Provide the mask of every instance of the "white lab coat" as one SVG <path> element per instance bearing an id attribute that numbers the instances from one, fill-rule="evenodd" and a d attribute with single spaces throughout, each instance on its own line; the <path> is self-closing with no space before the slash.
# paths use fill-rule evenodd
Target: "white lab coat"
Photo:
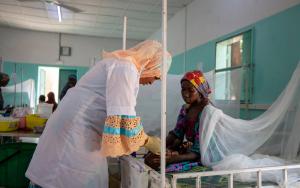
<path id="1" fill-rule="evenodd" d="M 136 115 L 135 110 L 136 99 L 139 86 L 139 74 L 134 64 L 126 60 L 106 59 L 99 62 L 89 71 L 84 75 L 74 88 L 69 89 L 66 95 L 48 121 L 26 173 L 26 175 L 32 182 L 45 188 L 104 188 L 108 187 L 108 170 L 106 158 L 100 155 L 101 139 L 101 135 L 105 120 L 108 115 Z"/>

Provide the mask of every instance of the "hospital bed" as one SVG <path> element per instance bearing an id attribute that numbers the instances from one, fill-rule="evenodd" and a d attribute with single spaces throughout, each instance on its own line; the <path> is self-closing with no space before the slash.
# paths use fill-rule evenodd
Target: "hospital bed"
<path id="1" fill-rule="evenodd" d="M 262 178 L 262 174 L 268 171 L 273 171 L 277 170 L 282 171 L 283 177 L 283 187 L 287 187 L 288 177 L 287 179 L 288 170 L 296 169 L 300 169 L 300 165 L 290 165 L 288 166 L 284 166 L 268 167 L 247 169 L 224 171 L 212 171 L 207 168 L 201 167 L 196 167 L 187 172 L 181 173 L 176 173 L 166 174 L 166 188 L 227 188 L 225 187 L 234 188 L 252 188 L 256 187 L 258 188 L 262 187 L 275 188 L 279 187 L 278 185 L 272 182 L 265 182 Z M 156 171 L 148 166 L 144 164 L 143 159 L 139 158 L 135 158 L 130 156 L 120 158 L 121 164 L 121 182 L 122 188 L 160 188 L 160 173 Z M 256 173 L 257 177 L 257 182 L 242 182 L 234 180 L 234 176 L 241 173 Z"/>
<path id="2" fill-rule="evenodd" d="M 271 167 L 263 167 L 247 169 L 220 171 L 200 171 L 204 169 L 193 169 L 189 172 L 173 174 L 167 174 L 166 187 L 187 187 L 185 188 L 194 187 L 198 188 L 201 187 L 209 188 L 218 187 L 235 187 L 239 188 L 254 187 L 279 187 L 274 183 L 265 181 L 273 176 L 267 175 L 276 173 L 275 180 L 272 181 L 280 182 L 280 187 L 285 187 L 292 188 L 289 184 L 294 181 L 299 185 L 293 185 L 294 188 L 300 188 L 299 179 L 299 174 L 300 164 L 285 166 L 275 166 L 281 164 L 286 164 L 287 161 L 283 162 L 278 159 L 272 159 L 270 158 L 282 156 L 286 158 L 292 157 L 296 155 L 299 156 L 299 136 L 297 135 L 299 128 L 298 124 L 299 120 L 299 106 L 298 102 L 299 90 L 299 76 L 300 64 L 299 64 L 292 77 L 287 87 L 273 104 L 271 110 L 258 120 L 272 120 L 278 117 L 283 117 L 278 119 L 279 124 L 277 128 L 273 130 L 272 137 L 268 136 L 269 130 L 265 136 L 269 139 L 262 145 L 258 145 L 256 154 L 262 153 L 272 155 L 266 159 L 276 163 Z M 138 187 L 144 188 L 149 187 L 155 188 L 161 185 L 160 179 L 161 177 L 159 173 L 144 164 L 143 160 L 130 157 L 125 157 L 121 159 L 122 177 L 122 182 L 123 188 Z M 140 90 L 140 98 L 138 98 L 137 112 L 140 112 L 145 130 L 148 134 L 153 133 L 158 136 L 161 130 L 159 126 L 161 114 L 159 112 L 160 98 L 156 95 L 160 90 L 159 84 Z M 173 128 L 176 123 L 176 117 L 180 107 L 183 103 L 179 94 L 180 88 L 180 78 L 177 76 L 170 76 L 168 79 L 168 99 L 167 104 L 168 108 L 167 115 L 168 119 L 166 127 L 167 131 Z M 241 176 L 244 174 L 249 174 L 253 175 L 252 182 L 246 183 L 237 181 L 237 176 Z M 283 139 L 285 148 L 279 143 L 277 137 L 282 137 L 283 134 L 287 136 Z M 213 85 L 215 81 L 210 81 L 212 88 L 218 88 L 217 84 Z M 205 75 L 208 80 L 214 80 L 213 76 Z M 222 109 L 225 114 L 227 113 L 223 108 L 216 105 L 216 107 Z M 258 125 L 263 125 L 264 122 L 257 121 Z M 233 106 L 228 108 L 236 109 L 233 102 Z M 294 147 L 286 147 L 288 143 Z M 277 154 L 277 148 L 282 148 Z M 239 107 L 239 99 L 236 106 Z M 255 162 L 262 162 L 261 159 Z M 252 165 L 253 166 L 264 166 L 262 165 Z M 259 152 L 265 150 L 269 152 Z M 289 134 L 289 131 L 295 134 Z M 242 161 L 238 164 L 244 164 Z M 265 165 L 267 161 L 263 161 Z M 285 106 L 285 109 L 280 107 Z"/>

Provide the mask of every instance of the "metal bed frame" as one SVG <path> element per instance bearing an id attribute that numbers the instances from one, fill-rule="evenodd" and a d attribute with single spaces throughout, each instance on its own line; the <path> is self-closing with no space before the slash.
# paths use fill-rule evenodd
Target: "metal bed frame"
<path id="1" fill-rule="evenodd" d="M 215 176 L 228 176 L 228 188 L 233 188 L 234 186 L 234 176 L 235 174 L 246 173 L 256 173 L 257 177 L 256 187 L 258 188 L 262 188 L 263 187 L 262 182 L 263 182 L 262 175 L 264 172 L 271 171 L 282 171 L 283 177 L 283 183 L 285 188 L 288 188 L 288 170 L 296 169 L 300 169 L 300 164 L 296 164 L 292 165 L 280 166 L 264 167 L 254 168 L 235 170 L 214 171 L 198 172 L 193 172 L 181 173 L 171 174 L 171 175 L 170 179 L 166 178 L 165 183 L 165 188 L 176 188 L 177 186 L 177 181 L 180 179 L 195 179 L 195 187 L 197 188 L 201 188 L 201 178 Z M 144 169 L 148 172 L 148 176 L 149 182 L 152 182 L 147 186 L 150 187 L 154 187 L 151 184 L 161 185 L 161 174 L 150 167 L 144 164 Z M 130 156 L 126 159 L 137 161 L 135 162 L 140 163 L 142 162 Z M 125 158 L 121 158 L 121 161 L 126 160 Z"/>
<path id="2" fill-rule="evenodd" d="M 237 170 L 216 171 L 202 172 L 191 173 L 187 173 L 173 174 L 172 176 L 171 185 L 172 183 L 172 188 L 176 188 L 177 180 L 177 179 L 190 178 L 196 178 L 196 188 L 201 188 L 201 178 L 204 177 L 211 176 L 224 175 L 229 175 L 228 188 L 233 188 L 233 176 L 234 174 L 245 173 L 256 172 L 257 174 L 257 187 L 260 188 L 262 187 L 262 173 L 268 171 L 270 171 L 281 170 L 283 174 L 284 186 L 286 188 L 288 188 L 288 170 L 291 169 L 300 169 L 300 164 L 295 164 L 297 165 L 279 166 L 269 167 L 253 168 Z"/>

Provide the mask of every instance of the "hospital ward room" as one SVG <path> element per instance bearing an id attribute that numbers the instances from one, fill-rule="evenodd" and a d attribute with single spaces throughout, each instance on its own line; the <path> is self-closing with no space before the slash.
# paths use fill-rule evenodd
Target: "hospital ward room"
<path id="1" fill-rule="evenodd" d="M 0 0 L 0 188 L 300 188 L 300 0 L 65 0 Z"/>

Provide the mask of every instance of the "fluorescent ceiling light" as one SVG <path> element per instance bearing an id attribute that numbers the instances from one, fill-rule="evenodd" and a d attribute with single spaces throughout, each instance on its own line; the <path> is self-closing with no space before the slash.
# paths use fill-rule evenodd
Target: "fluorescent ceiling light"
<path id="1" fill-rule="evenodd" d="M 59 6 L 57 6 L 57 9 L 59 22 L 62 22 L 61 11 L 61 7 Z"/>

